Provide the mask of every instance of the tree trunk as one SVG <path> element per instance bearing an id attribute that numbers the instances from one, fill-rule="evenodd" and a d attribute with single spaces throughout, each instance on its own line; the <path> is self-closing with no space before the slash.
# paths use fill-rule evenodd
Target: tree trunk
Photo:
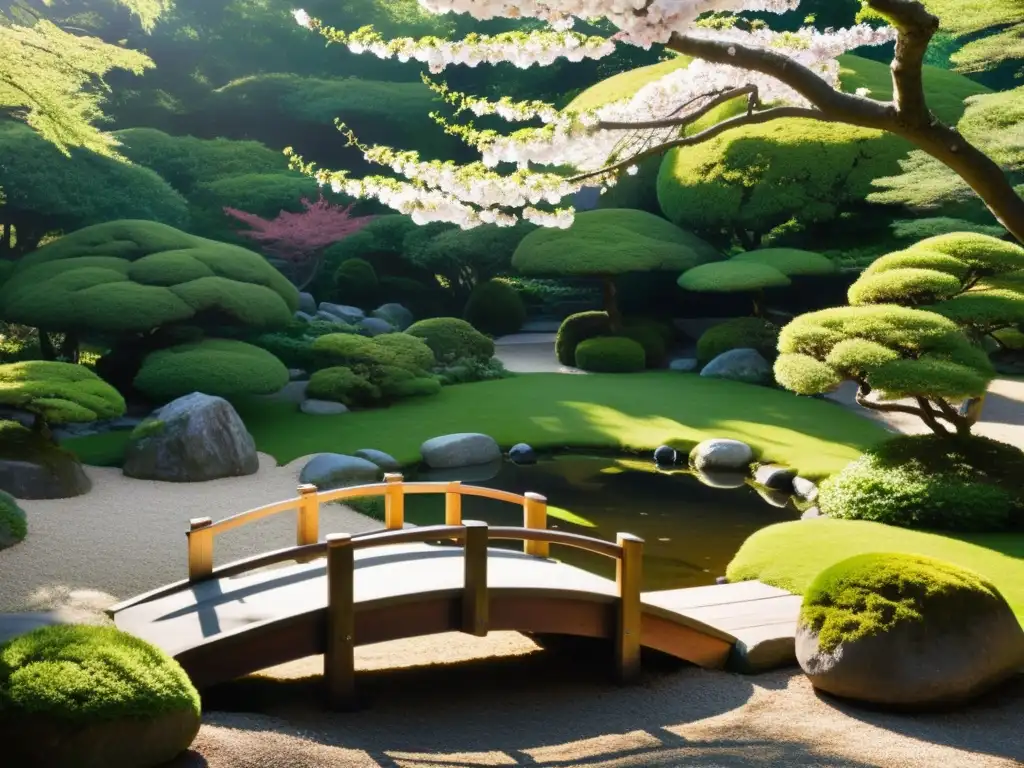
<path id="1" fill-rule="evenodd" d="M 618 307 L 616 295 L 616 286 L 613 277 L 603 277 L 603 301 L 605 310 L 609 318 L 610 328 L 613 334 L 617 335 L 621 333 L 623 327 L 622 318 Z"/>
<path id="2" fill-rule="evenodd" d="M 56 360 L 57 356 L 57 352 L 54 347 L 53 342 L 48 333 L 41 329 L 37 329 L 41 353 L 44 360 L 51 361 Z"/>
<path id="3" fill-rule="evenodd" d="M 60 346 L 60 352 L 59 356 L 63 359 L 71 363 L 77 364 L 80 360 L 79 345 L 79 339 L 77 333 L 73 332 L 65 332 L 63 341 Z"/>

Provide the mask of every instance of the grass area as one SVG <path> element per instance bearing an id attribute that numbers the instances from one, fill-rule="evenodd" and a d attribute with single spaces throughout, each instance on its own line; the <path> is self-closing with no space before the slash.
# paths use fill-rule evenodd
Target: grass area
<path id="1" fill-rule="evenodd" d="M 709 437 L 730 437 L 748 442 L 763 460 L 789 464 L 811 479 L 831 475 L 887 434 L 880 426 L 835 404 L 771 389 L 668 372 L 647 373 L 575 376 L 559 374 L 527 374 L 508 379 L 447 387 L 438 396 L 404 401 L 394 407 L 329 416 L 309 416 L 286 404 L 241 405 L 239 410 L 260 449 L 284 464 L 304 455 L 321 452 L 349 453 L 360 448 L 375 448 L 388 452 L 405 465 L 419 462 L 421 443 L 434 436 L 460 432 L 483 432 L 506 448 L 523 441 L 540 450 L 567 448 L 598 448 L 647 453 L 663 443 L 684 450 Z M 75 451 L 85 463 L 116 465 L 128 435 L 113 433 L 66 441 L 65 446 Z"/>
<path id="2" fill-rule="evenodd" d="M 869 553 L 901 553 L 921 555 L 948 562 L 977 572 L 994 584 L 1007 600 L 1020 621 L 1024 625 L 1024 534 L 979 534 L 948 536 L 905 529 L 864 521 L 823 519 L 782 523 L 762 529 L 747 539 L 727 569 L 727 578 L 731 581 L 755 579 L 803 595 L 820 572 L 846 558 Z"/>

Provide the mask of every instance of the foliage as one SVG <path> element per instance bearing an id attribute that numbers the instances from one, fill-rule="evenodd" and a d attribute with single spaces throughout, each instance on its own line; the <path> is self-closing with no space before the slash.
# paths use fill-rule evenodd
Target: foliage
<path id="1" fill-rule="evenodd" d="M 8 493 L 0 491 L 0 549 L 4 549 L 24 539 L 27 534 L 27 525 L 25 512 L 19 507 L 16 500 Z"/>
<path id="2" fill-rule="evenodd" d="M 319 337 L 312 345 L 318 365 L 324 366 L 333 373 L 317 376 L 317 385 L 312 390 L 327 399 L 346 398 L 337 401 L 365 405 L 419 395 L 432 395 L 440 391 L 441 383 L 428 372 L 436 359 L 427 342 L 410 334 L 396 333 L 370 338 L 355 335 L 331 334 Z"/>
<path id="3" fill-rule="evenodd" d="M 449 364 L 461 359 L 470 358 L 486 361 L 494 356 L 494 345 L 492 340 L 482 334 L 466 321 L 456 318 L 431 318 L 418 321 L 407 329 L 406 333 L 423 339 L 434 353 L 438 363 Z"/>
<path id="4" fill-rule="evenodd" d="M 919 219 L 900 220 L 893 222 L 891 227 L 893 234 L 897 239 L 917 241 L 944 234 L 959 232 L 969 232 L 997 237 L 1001 237 L 1006 231 L 1000 226 L 980 224 L 968 220 L 937 216 Z"/>
<path id="5" fill-rule="evenodd" d="M 646 368 L 657 368 L 662 367 L 665 361 L 667 351 L 665 337 L 661 329 L 653 323 L 641 322 L 627 323 L 621 331 L 621 337 L 634 341 L 643 348 Z"/>
<path id="6" fill-rule="evenodd" d="M 323 261 L 323 251 L 327 246 L 344 239 L 368 224 L 371 217 L 351 217 L 352 205 L 345 207 L 332 205 L 321 196 L 316 202 L 301 201 L 304 211 L 296 213 L 282 210 L 274 219 L 268 219 L 229 207 L 224 208 L 225 213 L 251 227 L 239 234 L 256 242 L 267 255 L 284 262 L 287 267 L 295 269 L 299 276 L 293 280 L 301 289 L 313 281 Z"/>
<path id="7" fill-rule="evenodd" d="M 618 373 L 630 373 L 643 370 L 645 366 L 645 349 L 637 342 L 630 338 L 616 337 L 596 337 L 582 341 L 576 346 L 575 363 L 580 369 L 593 372 Z"/>
<path id="8" fill-rule="evenodd" d="M 142 53 L 106 43 L 97 38 L 72 34 L 45 20 L 39 20 L 31 27 L 0 22 L 0 107 L 19 116 L 44 139 L 66 154 L 75 146 L 102 155 L 116 155 L 116 141 L 94 126 L 103 117 L 100 106 L 104 90 L 103 77 L 113 70 L 120 69 L 140 75 L 154 64 Z"/>
<path id="9" fill-rule="evenodd" d="M 681 271 L 721 257 L 712 246 L 658 217 L 643 211 L 624 209 L 610 209 L 581 212 L 568 229 L 541 228 L 532 232 L 521 241 L 512 258 L 512 266 L 526 274 L 606 276 L 636 271 Z"/>
<path id="10" fill-rule="evenodd" d="M 975 534 L 943 535 L 910 530 L 867 521 L 826 519 L 812 521 L 794 521 L 769 526 L 755 533 L 746 540 L 728 567 L 726 574 L 729 582 L 756 579 L 796 594 L 805 594 L 819 573 L 837 563 L 854 556 L 884 552 L 932 557 L 976 572 L 996 586 L 1007 599 L 1020 621 L 1024 620 L 1024 534 Z"/>
<path id="11" fill-rule="evenodd" d="M 40 716 L 53 718 L 59 722 L 85 724 L 107 722 L 125 718 L 145 719 L 182 711 L 200 713 L 200 696 L 180 666 L 163 651 L 138 638 L 110 627 L 82 625 L 55 625 L 41 628 L 16 637 L 0 646 L 0 714 L 11 717 Z"/>
<path id="12" fill-rule="evenodd" d="M 404 361 L 408 361 L 407 366 L 413 369 L 428 371 L 432 369 L 436 363 L 435 355 L 424 339 L 407 333 L 392 333 L 377 337 L 373 340 L 377 346 L 393 352 L 401 357 Z"/>
<path id="13" fill-rule="evenodd" d="M 0 322 L 0 363 L 10 363 L 40 359 L 42 355 L 39 343 L 38 333 L 30 327 Z"/>
<path id="14" fill-rule="evenodd" d="M 485 361 L 479 358 L 466 358 L 460 359 L 436 369 L 436 373 L 442 384 L 446 386 L 451 385 L 496 380 L 510 377 L 514 375 L 505 369 L 504 365 L 500 359 L 495 357 Z"/>
<path id="15" fill-rule="evenodd" d="M 942 29 L 965 44 L 950 57 L 958 70 L 964 72 L 978 72 L 992 68 L 1002 62 L 1024 59 L 1024 21 L 1021 17 L 1019 4 L 1012 0 L 986 0 L 982 3 L 964 3 L 953 0 L 924 0 L 925 6 L 939 17 Z"/>
<path id="16" fill-rule="evenodd" d="M 239 247 L 196 237 L 155 222 L 125 220 L 90 226 L 51 243 L 20 260 L 11 278 L 0 287 L 0 302 L 5 320 L 52 331 L 75 332 L 100 332 L 118 336 L 147 333 L 166 325 L 188 322 L 200 326 L 203 322 L 271 329 L 287 325 L 298 305 L 298 291 L 259 255 Z"/>
<path id="17" fill-rule="evenodd" d="M 147 356 L 134 380 L 134 386 L 155 401 L 166 402 L 194 392 L 235 400 L 248 395 L 271 394 L 281 389 L 289 380 L 288 372 L 283 363 L 264 349 L 237 340 L 207 339 L 199 342 L 161 349 Z"/>
<path id="18" fill-rule="evenodd" d="M 684 272 L 677 280 L 679 286 L 687 290 L 698 292 L 755 292 L 768 288 L 789 286 L 791 282 L 787 276 L 774 267 L 757 261 L 730 260 L 697 266 Z"/>
<path id="19" fill-rule="evenodd" d="M 56 424 L 92 421 L 117 417 L 124 413 L 126 406 L 120 394 L 86 367 L 68 363 L 37 360 L 0 365 L 0 404 L 34 414 L 42 422 Z"/>
<path id="20" fill-rule="evenodd" d="M 67 157 L 26 126 L 16 122 L 0 120 L 0 162 L 3 193 L 0 216 L 0 225 L 14 225 L 17 241 L 12 247 L 0 237 L 0 256 L 6 252 L 19 255 L 33 249 L 44 236 L 52 232 L 68 231 L 116 219 L 130 218 L 147 219 L 181 227 L 188 223 L 189 217 L 186 201 L 153 171 L 80 149 L 70 150 Z"/>
<path id="21" fill-rule="evenodd" d="M 366 378 L 345 367 L 335 366 L 315 371 L 310 378 L 307 393 L 310 398 L 338 402 L 350 407 L 369 406 L 379 401 L 381 397 L 381 389 Z"/>
<path id="22" fill-rule="evenodd" d="M 801 607 L 800 622 L 817 635 L 818 645 L 824 652 L 832 651 L 842 645 L 891 631 L 903 623 L 924 623 L 937 629 L 944 625 L 957 625 L 1004 602 L 997 588 L 978 574 L 933 558 L 895 553 L 870 553 L 856 556 L 832 565 L 817 576 L 808 588 Z"/>
<path id="23" fill-rule="evenodd" d="M 835 220 L 841 212 L 859 207 L 871 191 L 873 179 L 898 172 L 898 161 L 911 148 L 908 142 L 883 132 L 842 124 L 795 119 L 785 119 L 731 130 L 702 144 L 669 151 L 658 176 L 658 197 L 665 216 L 677 225 L 701 233 L 733 233 L 737 228 L 749 233 L 756 244 L 763 235 L 793 219 L 803 226 Z M 929 105 L 939 118 L 955 123 L 964 112 L 963 98 L 988 91 L 962 76 L 925 66 L 924 81 Z M 892 98 L 892 81 L 887 65 L 854 56 L 839 56 L 841 89 L 850 93 L 865 87 L 872 99 L 886 101 Z"/>
<path id="24" fill-rule="evenodd" d="M 518 332 L 527 318 L 524 304 L 517 291 L 506 282 L 492 279 L 478 284 L 470 295 L 464 311 L 464 318 L 481 332 L 493 336 L 499 336 Z"/>
<path id="25" fill-rule="evenodd" d="M 340 264 L 334 274 L 334 280 L 336 289 L 335 296 L 341 303 L 355 306 L 366 309 L 375 304 L 379 296 L 379 284 L 377 274 L 371 263 L 361 258 L 350 258 Z"/>
<path id="26" fill-rule="evenodd" d="M 829 517 L 869 520 L 910 528 L 967 531 L 997 531 L 1024 526 L 1024 456 L 1019 449 L 979 436 L 943 437 L 928 435 L 896 438 L 873 449 L 821 485 L 819 506 Z"/>
<path id="27" fill-rule="evenodd" d="M 604 311 L 588 311 L 570 315 L 562 322 L 556 335 L 555 348 L 556 357 L 562 365 L 574 366 L 577 346 L 583 341 L 595 337 L 611 335 L 611 327 L 608 313 Z"/>
<path id="28" fill-rule="evenodd" d="M 731 258 L 730 262 L 762 264 L 773 268 L 788 277 L 829 275 L 837 271 L 833 261 L 818 253 L 790 248 L 764 248 L 739 254 Z"/>
<path id="29" fill-rule="evenodd" d="M 699 363 L 706 364 L 719 355 L 734 349 L 749 348 L 757 350 L 765 359 L 770 361 L 776 356 L 779 330 L 774 324 L 760 318 L 750 317 L 741 317 L 732 319 L 711 327 L 700 336 L 697 343 L 697 356 Z"/>

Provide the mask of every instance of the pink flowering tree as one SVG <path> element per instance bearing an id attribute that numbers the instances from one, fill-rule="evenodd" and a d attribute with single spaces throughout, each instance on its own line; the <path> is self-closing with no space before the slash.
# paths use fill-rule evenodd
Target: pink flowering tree
<path id="1" fill-rule="evenodd" d="M 333 205 L 321 196 L 317 201 L 301 200 L 303 210 L 299 212 L 280 211 L 274 219 L 266 219 L 254 214 L 229 207 L 224 208 L 225 214 L 247 225 L 249 229 L 238 233 L 256 242 L 269 260 L 301 290 L 308 286 L 318 274 L 323 264 L 324 252 L 327 247 L 357 232 L 373 220 L 374 216 L 351 216 L 352 206 Z"/>

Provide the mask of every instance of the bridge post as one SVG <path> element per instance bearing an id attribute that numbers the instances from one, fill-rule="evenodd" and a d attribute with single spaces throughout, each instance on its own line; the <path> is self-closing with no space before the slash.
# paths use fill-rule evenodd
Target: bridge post
<path id="1" fill-rule="evenodd" d="M 328 704 L 333 709 L 342 710 L 354 708 L 356 703 L 354 657 L 355 642 L 354 599 L 354 552 L 351 535 L 347 534 L 330 534 L 326 537 L 327 545 L 327 634 L 324 658 L 324 676 L 327 687 Z"/>
<path id="2" fill-rule="evenodd" d="M 404 528 L 404 494 L 403 483 L 404 479 L 402 473 L 387 473 L 383 476 L 387 484 L 385 492 L 385 528 L 391 530 Z"/>
<path id="3" fill-rule="evenodd" d="M 189 581 L 196 581 L 206 578 L 212 574 L 213 568 L 213 533 L 211 528 L 213 521 L 208 517 L 190 519 L 190 528 L 187 534 L 188 564 Z"/>
<path id="4" fill-rule="evenodd" d="M 460 492 L 461 481 L 450 481 L 445 494 L 445 525 L 454 526 L 462 525 L 462 496 Z"/>
<path id="5" fill-rule="evenodd" d="M 485 522 L 468 520 L 463 523 L 465 531 L 464 558 L 464 586 L 462 608 L 462 632 L 480 637 L 487 636 L 489 620 L 488 567 L 488 527 Z"/>
<path id="6" fill-rule="evenodd" d="M 298 486 L 298 491 L 300 498 L 297 517 L 297 527 L 296 544 L 300 546 L 317 543 L 319 537 L 319 527 L 318 523 L 319 511 L 318 491 L 317 486 L 310 484 L 303 484 Z"/>
<path id="7" fill-rule="evenodd" d="M 622 549 L 622 556 L 617 560 L 616 579 L 619 596 L 619 611 L 615 641 L 617 676 L 621 682 L 630 682 L 640 674 L 641 626 L 641 593 L 643 546 L 643 539 L 628 533 L 617 533 L 617 543 Z"/>
<path id="8" fill-rule="evenodd" d="M 545 530 L 547 526 L 547 499 L 542 495 L 528 491 L 524 496 L 524 528 Z M 524 541 L 524 553 L 545 558 L 549 556 L 550 546 L 548 541 Z"/>

